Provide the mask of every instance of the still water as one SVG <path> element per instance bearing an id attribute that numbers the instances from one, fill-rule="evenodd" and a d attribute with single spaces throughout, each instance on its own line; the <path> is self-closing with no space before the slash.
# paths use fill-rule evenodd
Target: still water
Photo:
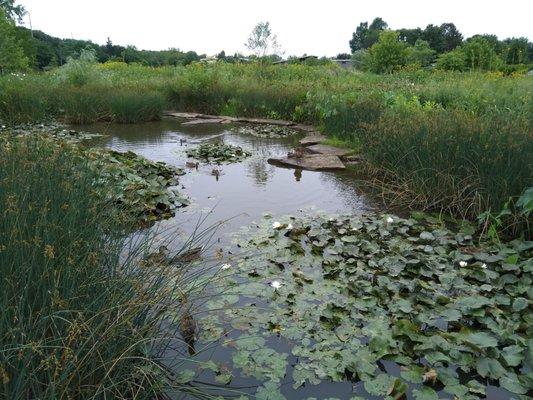
<path id="1" fill-rule="evenodd" d="M 296 171 L 267 164 L 268 158 L 283 155 L 295 148 L 301 135 L 297 135 L 284 139 L 265 139 L 239 133 L 236 125 L 182 125 L 178 120 L 166 119 L 162 121 L 132 125 L 98 124 L 82 127 L 82 131 L 102 133 L 106 135 L 96 140 L 96 144 L 119 151 L 132 151 L 154 161 L 161 161 L 184 169 L 187 173 L 180 178 L 181 191 L 191 199 L 191 206 L 177 210 L 175 217 L 157 224 L 153 229 L 177 235 L 176 244 L 196 230 L 201 220 L 200 230 L 220 223 L 211 240 L 218 249 L 230 245 L 232 236 L 239 228 L 260 220 L 266 213 L 272 216 L 322 211 L 332 213 L 359 213 L 372 209 L 371 202 L 359 189 L 356 175 L 353 169 L 337 172 Z M 364 391 L 362 382 L 323 382 L 318 385 L 305 385 L 297 390 L 292 389 L 292 367 L 298 360 L 291 353 L 292 343 L 271 335 L 266 344 L 277 351 L 289 354 L 286 378 L 281 383 L 281 393 L 288 399 L 349 399 L 354 396 L 370 399 L 374 398 Z M 236 164 L 212 165 L 200 164 L 198 168 L 186 168 L 186 149 L 202 143 L 213 143 L 217 142 L 239 146 L 253 154 L 250 158 Z M 253 397 L 262 382 L 240 375 L 238 371 L 232 370 L 233 378 L 230 384 L 222 390 L 215 380 L 215 375 L 212 371 L 203 372 L 198 378 L 199 386 L 213 394 L 237 398 L 243 394 Z M 199 363 L 212 360 L 231 369 L 233 350 L 215 343 L 200 343 L 202 350 L 184 367 L 193 369 Z M 493 386 L 487 386 L 487 399 L 509 399 L 509 393 Z M 399 375 L 399 366 L 390 362 L 383 362 L 382 369 L 392 375 Z M 182 347 L 168 352 L 169 357 L 188 358 Z M 211 173 L 215 167 L 221 172 L 218 178 Z M 193 398 L 178 394 L 172 398 L 181 399 Z M 231 331 L 226 339 L 231 340 L 233 336 Z M 184 368 L 183 363 L 179 363 L 179 370 Z"/>

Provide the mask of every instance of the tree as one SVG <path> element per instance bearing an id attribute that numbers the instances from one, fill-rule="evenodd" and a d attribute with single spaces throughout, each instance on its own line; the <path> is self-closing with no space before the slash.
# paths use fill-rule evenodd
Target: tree
<path id="1" fill-rule="evenodd" d="M 415 45 L 409 48 L 409 52 L 408 61 L 411 64 L 416 64 L 422 67 L 426 67 L 430 66 L 433 62 L 435 58 L 436 51 L 430 47 L 428 42 L 418 39 L 415 44 Z"/>
<path id="2" fill-rule="evenodd" d="M 4 11 L 0 9 L 0 74 L 8 72 L 15 72 L 27 69 L 29 64 L 29 59 L 25 56 L 23 48 L 20 42 L 17 38 L 16 29 L 14 22 L 8 19 Z"/>
<path id="3" fill-rule="evenodd" d="M 414 28 L 416 29 L 402 29 L 398 30 L 400 40 L 404 41 L 410 45 L 414 45 L 417 41 L 418 40 L 422 38 L 423 31 L 419 28 Z"/>
<path id="4" fill-rule="evenodd" d="M 349 43 L 352 53 L 353 53 L 359 50 L 368 49 L 378 41 L 380 33 L 388 28 L 388 24 L 380 17 L 374 19 L 369 27 L 368 22 L 363 22 L 356 28 L 356 32 L 354 32 L 352 38 Z"/>
<path id="5" fill-rule="evenodd" d="M 12 20 L 16 20 L 21 21 L 26 12 L 23 6 L 19 5 L 15 5 L 15 0 L 0 0 L 0 10 L 4 12 L 6 17 Z"/>
<path id="6" fill-rule="evenodd" d="M 483 37 L 476 37 L 468 41 L 461 47 L 461 51 L 464 55 L 467 68 L 474 70 L 494 70 L 499 68 L 503 62 L 496 52 L 492 43 L 487 39 Z"/>
<path id="7" fill-rule="evenodd" d="M 452 50 L 462 43 L 463 37 L 461 33 L 457 29 L 453 23 L 444 23 L 439 26 L 433 25 L 431 24 L 426 27 L 422 34 L 422 39 L 428 42 L 431 48 L 439 54 Z"/>
<path id="8" fill-rule="evenodd" d="M 269 22 L 259 22 L 254 28 L 250 36 L 245 44 L 245 46 L 259 58 L 263 58 L 269 55 L 278 55 L 281 51 L 276 35 L 272 33 Z"/>
<path id="9" fill-rule="evenodd" d="M 522 37 L 520 38 L 509 38 L 504 41 L 507 46 L 506 59 L 507 64 L 524 64 L 528 62 L 528 47 L 529 43 L 528 38 Z"/>
<path id="10" fill-rule="evenodd" d="M 383 31 L 380 35 L 377 43 L 370 48 L 365 59 L 365 65 L 370 71 L 378 73 L 389 73 L 394 71 L 407 64 L 409 53 L 408 45 L 404 42 L 399 40 L 399 33 L 395 31 Z"/>

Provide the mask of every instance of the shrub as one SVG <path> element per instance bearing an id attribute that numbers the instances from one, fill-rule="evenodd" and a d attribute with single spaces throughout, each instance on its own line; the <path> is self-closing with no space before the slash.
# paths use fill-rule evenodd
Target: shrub
<path id="1" fill-rule="evenodd" d="M 437 59 L 436 66 L 437 69 L 445 70 L 450 71 L 464 71 L 466 68 L 466 60 L 464 54 L 459 50 L 455 50 L 439 55 Z"/>
<path id="2" fill-rule="evenodd" d="M 88 48 L 81 51 L 79 58 L 69 58 L 66 64 L 62 66 L 57 70 L 56 74 L 58 81 L 62 84 L 67 84 L 77 86 L 83 86 L 89 83 L 95 83 L 102 78 L 99 70 L 96 58 L 96 54 L 95 50 L 91 48 Z"/>
<path id="3" fill-rule="evenodd" d="M 409 52 L 407 44 L 399 40 L 399 34 L 394 31 L 385 31 L 380 34 L 378 42 L 371 47 L 368 51 L 364 64 L 369 71 L 377 73 L 390 73 L 398 69 L 407 64 L 408 60 Z"/>

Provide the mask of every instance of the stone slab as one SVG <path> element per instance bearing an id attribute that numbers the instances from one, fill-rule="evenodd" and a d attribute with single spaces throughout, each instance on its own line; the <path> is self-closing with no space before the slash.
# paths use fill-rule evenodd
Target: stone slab
<path id="1" fill-rule="evenodd" d="M 279 165 L 295 168 L 297 168 L 314 171 L 329 170 L 341 170 L 346 168 L 338 156 L 334 155 L 314 154 L 309 154 L 300 158 L 290 157 L 271 158 L 267 160 L 270 164 Z"/>
<path id="2" fill-rule="evenodd" d="M 308 146 L 307 149 L 312 153 L 318 154 L 333 155 L 340 157 L 344 157 L 352 153 L 352 150 L 321 144 L 316 144 L 314 145 Z"/>
<path id="3" fill-rule="evenodd" d="M 322 135 L 310 135 L 303 138 L 299 141 L 300 145 L 305 146 L 307 146 L 317 144 L 327 139 L 326 138 L 326 137 Z"/>

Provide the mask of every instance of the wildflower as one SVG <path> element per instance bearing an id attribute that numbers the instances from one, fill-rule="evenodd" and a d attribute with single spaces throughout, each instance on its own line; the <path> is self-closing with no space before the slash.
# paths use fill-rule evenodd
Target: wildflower
<path id="1" fill-rule="evenodd" d="M 54 247 L 50 245 L 45 245 L 44 252 L 45 257 L 51 259 L 55 258 Z"/>
<path id="2" fill-rule="evenodd" d="M 281 223 L 277 221 L 275 221 L 272 225 L 274 229 L 279 229 L 281 227 Z"/>
<path id="3" fill-rule="evenodd" d="M 270 282 L 270 286 L 277 290 L 278 289 L 282 286 L 282 283 L 280 281 L 276 280 L 273 280 L 275 281 Z"/>
<path id="4" fill-rule="evenodd" d="M 466 267 L 468 265 L 466 261 L 460 261 L 459 264 L 460 267 Z"/>
<path id="5" fill-rule="evenodd" d="M 389 216 L 386 221 L 388 223 L 393 223 L 394 221 L 394 219 L 393 218 Z"/>
<path id="6" fill-rule="evenodd" d="M 292 230 L 293 229 L 293 225 L 289 223 L 287 226 L 288 231 L 289 230 Z"/>
<path id="7" fill-rule="evenodd" d="M 221 270 L 227 270 L 231 268 L 231 265 L 227 263 L 225 264 L 223 264 L 221 268 Z"/>

